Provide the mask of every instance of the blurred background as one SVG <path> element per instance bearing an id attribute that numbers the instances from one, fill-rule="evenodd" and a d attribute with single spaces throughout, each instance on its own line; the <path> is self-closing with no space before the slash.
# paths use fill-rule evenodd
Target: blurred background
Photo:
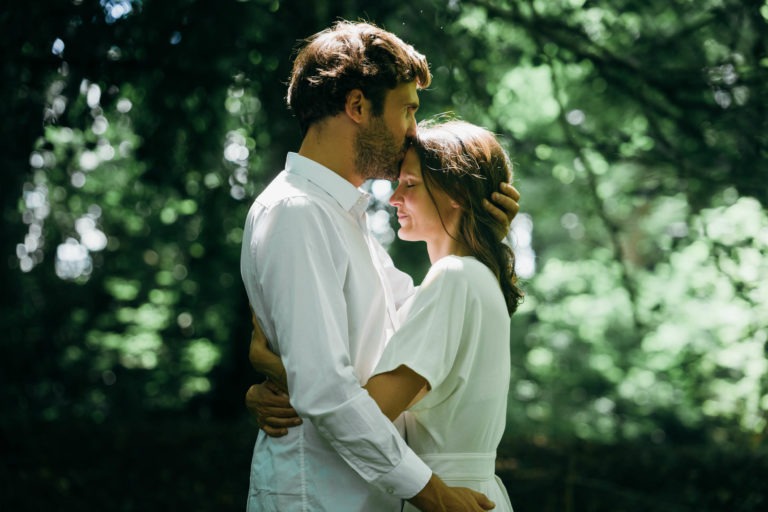
<path id="1" fill-rule="evenodd" d="M 247 385 L 258 380 L 246 361 L 251 319 L 238 271 L 242 227 L 249 204 L 300 143 L 298 126 L 284 104 L 285 84 L 296 43 L 339 18 L 370 20 L 394 32 L 428 56 L 435 80 L 421 96 L 420 118 L 449 112 L 498 132 L 514 161 L 522 209 L 512 228 L 519 270 L 528 297 L 512 321 L 513 364 L 507 428 L 497 467 L 519 511 L 768 511 L 768 95 L 768 3 L 764 0 L 376 0 L 242 0 L 7 0 L 0 12 L 0 167 L 2 281 L 0 292 L 0 504 L 4 510 L 243 510 L 255 427 L 242 406 Z M 400 267 L 420 281 L 429 265 L 423 245 L 395 241 L 386 182 L 372 182 L 371 226 Z"/>

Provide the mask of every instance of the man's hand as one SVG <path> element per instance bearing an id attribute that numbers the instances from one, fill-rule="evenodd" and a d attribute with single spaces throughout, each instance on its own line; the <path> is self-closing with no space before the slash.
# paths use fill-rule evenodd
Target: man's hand
<path id="1" fill-rule="evenodd" d="M 496 505 L 483 494 L 464 487 L 449 487 L 441 480 L 434 473 L 425 488 L 412 498 L 408 499 L 411 504 L 425 512 L 480 512 L 494 509 Z"/>
<path id="2" fill-rule="evenodd" d="M 504 239 L 508 234 L 510 225 L 519 210 L 519 204 L 520 194 L 515 187 L 507 183 L 501 183 L 500 188 L 500 192 L 493 192 L 491 198 L 493 202 L 486 199 L 482 200 L 485 208 L 497 222 L 497 227 L 496 229 L 498 241 Z"/>
<path id="3" fill-rule="evenodd" d="M 275 384 L 268 380 L 261 384 L 250 386 L 245 397 L 245 404 L 247 408 L 256 419 L 258 425 L 266 434 L 272 437 L 282 437 L 288 433 L 288 428 L 300 425 L 302 421 L 290 404 L 288 396 L 279 389 Z"/>

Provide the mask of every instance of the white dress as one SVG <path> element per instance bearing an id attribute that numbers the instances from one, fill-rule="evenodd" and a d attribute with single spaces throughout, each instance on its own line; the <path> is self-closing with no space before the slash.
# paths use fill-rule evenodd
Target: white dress
<path id="1" fill-rule="evenodd" d="M 408 445 L 449 485 L 468 487 L 483 493 L 496 503 L 495 512 L 513 511 L 504 485 L 494 474 L 496 451 L 505 428 L 510 372 L 509 326 L 510 320 L 498 282 L 488 268 L 473 257 L 449 256 L 441 259 L 432 266 L 416 294 L 407 301 L 400 310 L 402 325 L 389 342 L 373 374 L 389 372 L 404 364 L 428 380 L 431 389 L 418 403 L 404 413 Z M 417 510 L 406 503 L 404 511 Z"/>

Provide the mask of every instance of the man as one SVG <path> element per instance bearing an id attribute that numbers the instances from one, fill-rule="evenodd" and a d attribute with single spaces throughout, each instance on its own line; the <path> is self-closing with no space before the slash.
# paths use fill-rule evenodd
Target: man
<path id="1" fill-rule="evenodd" d="M 447 487 L 407 446 L 398 432 L 360 385 L 367 380 L 383 350 L 388 334 L 397 327 L 396 307 L 414 291 L 410 278 L 397 270 L 366 228 L 367 197 L 357 188 L 368 178 L 394 179 L 416 128 L 415 113 L 419 105 L 417 89 L 428 87 L 431 78 L 425 58 L 394 35 L 369 24 L 341 22 L 311 37 L 295 58 L 286 101 L 298 118 L 304 137 L 298 153 L 288 154 L 285 169 L 254 202 L 246 221 L 241 258 L 241 274 L 255 314 L 286 368 L 292 405 L 304 421 L 281 437 L 258 436 L 252 461 L 248 511 L 399 511 L 401 498 L 424 510 L 488 510 L 493 505 L 482 495 L 468 489 Z M 514 188 L 507 211 L 516 212 Z"/>

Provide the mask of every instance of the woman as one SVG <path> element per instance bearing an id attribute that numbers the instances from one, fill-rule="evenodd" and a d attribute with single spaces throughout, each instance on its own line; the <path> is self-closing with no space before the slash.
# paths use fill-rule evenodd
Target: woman
<path id="1" fill-rule="evenodd" d="M 465 122 L 452 122 L 419 128 L 419 140 L 408 153 L 401 167 L 399 184 L 389 202 L 396 207 L 400 228 L 398 235 L 402 240 L 425 241 L 432 265 L 419 290 L 400 310 L 401 328 L 393 335 L 366 388 L 391 420 L 404 411 L 409 446 L 449 485 L 469 487 L 486 494 L 496 505 L 497 511 L 512 510 L 506 492 L 494 474 L 495 453 L 504 431 L 510 371 L 509 338 L 509 315 L 514 312 L 522 295 L 515 283 L 513 251 L 497 240 L 492 219 L 485 213 L 481 203 L 500 183 L 511 179 L 511 166 L 507 156 L 491 132 Z"/>
<path id="2" fill-rule="evenodd" d="M 420 124 L 417 139 L 402 163 L 398 185 L 389 202 L 397 209 L 400 239 L 411 241 L 425 241 L 432 266 L 419 289 L 400 309 L 401 327 L 392 337 L 365 388 L 392 421 L 404 412 L 408 444 L 449 486 L 469 487 L 484 494 L 496 503 L 496 511 L 512 511 L 506 491 L 494 473 L 495 453 L 504 431 L 510 373 L 509 318 L 522 298 L 514 271 L 514 255 L 509 247 L 498 241 L 494 221 L 481 204 L 503 182 L 511 181 L 511 161 L 491 132 L 463 121 L 451 121 L 439 124 Z M 278 357 L 268 375 L 282 371 Z M 417 510 L 406 503 L 404 510 Z"/>

